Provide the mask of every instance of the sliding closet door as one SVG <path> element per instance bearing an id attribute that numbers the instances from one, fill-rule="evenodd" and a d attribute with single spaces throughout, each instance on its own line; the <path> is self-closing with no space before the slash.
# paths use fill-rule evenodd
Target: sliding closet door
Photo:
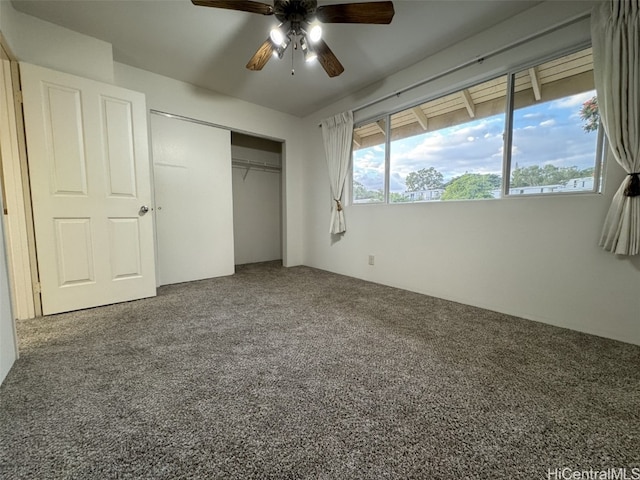
<path id="1" fill-rule="evenodd" d="M 159 284 L 164 285 L 234 274 L 233 216 L 231 168 L 231 144 L 229 131 L 176 118 L 152 114 L 151 120 L 156 207 Z"/>
<path id="2" fill-rule="evenodd" d="M 145 98 L 141 93 L 27 64 L 21 64 L 24 110 L 38 262 L 40 276 L 43 313 L 48 314 L 155 296 L 155 272 L 152 216 L 145 213 L 151 208 L 151 192 Z"/>

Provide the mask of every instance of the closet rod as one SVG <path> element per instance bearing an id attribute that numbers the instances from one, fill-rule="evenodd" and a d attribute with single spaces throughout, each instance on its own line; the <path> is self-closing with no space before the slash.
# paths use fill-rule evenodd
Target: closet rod
<path id="1" fill-rule="evenodd" d="M 232 159 L 232 165 L 241 168 L 255 168 L 264 169 L 275 172 L 281 172 L 281 167 L 277 165 L 270 164 L 265 162 L 260 162 L 244 160 L 238 160 Z"/>
<path id="2" fill-rule="evenodd" d="M 456 72 L 460 70 L 498 55 L 566 27 L 579 22 L 590 17 L 590 12 L 586 12 L 571 18 L 559 24 L 552 26 L 513 42 L 498 48 L 439 73 L 433 75 L 401 89 L 377 99 L 366 103 L 353 109 L 354 113 L 387 100 L 394 97 L 398 97 L 402 94 Z"/>
<path id="3" fill-rule="evenodd" d="M 279 170 L 275 170 L 267 168 L 256 166 L 251 166 L 251 167 L 236 165 L 232 165 L 232 168 L 241 169 L 248 171 L 253 170 L 262 171 L 266 173 L 274 173 L 279 174 L 280 172 Z M 246 174 L 245 177 L 246 179 Z"/>

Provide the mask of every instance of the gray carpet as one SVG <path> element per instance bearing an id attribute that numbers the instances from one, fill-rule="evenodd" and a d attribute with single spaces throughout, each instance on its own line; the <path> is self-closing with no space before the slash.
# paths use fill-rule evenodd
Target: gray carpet
<path id="1" fill-rule="evenodd" d="M 160 288 L 159 297 L 18 323 L 22 355 L 0 389 L 0 477 L 4 479 L 197 479 L 547 479 L 549 468 L 595 469 L 640 467 L 640 347 L 599 338 L 304 267 L 286 269 L 270 263 L 239 267 L 235 276 Z"/>

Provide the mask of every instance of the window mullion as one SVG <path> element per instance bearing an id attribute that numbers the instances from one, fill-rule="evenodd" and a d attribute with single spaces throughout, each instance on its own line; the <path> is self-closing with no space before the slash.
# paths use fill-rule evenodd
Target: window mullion
<path id="1" fill-rule="evenodd" d="M 601 183 L 602 181 L 602 173 L 604 156 L 606 155 L 606 149 L 608 149 L 606 141 L 606 136 L 601 122 L 598 127 L 598 134 L 596 150 L 596 160 L 594 170 L 594 185 L 593 192 L 602 192 L 603 190 Z"/>
<path id="2" fill-rule="evenodd" d="M 390 148 L 391 126 L 391 116 L 387 115 L 385 118 L 385 159 L 384 200 L 386 204 L 390 203 Z"/>
<path id="3" fill-rule="evenodd" d="M 515 72 L 508 75 L 507 84 L 507 93 L 505 119 L 505 130 L 504 135 L 503 158 L 502 189 L 502 197 L 509 195 L 510 185 L 511 160 L 513 133 L 514 90 L 515 80 Z"/>

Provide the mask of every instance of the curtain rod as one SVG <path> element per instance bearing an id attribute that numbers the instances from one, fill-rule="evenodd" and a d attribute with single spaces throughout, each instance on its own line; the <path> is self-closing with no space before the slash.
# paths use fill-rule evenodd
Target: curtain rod
<path id="1" fill-rule="evenodd" d="M 493 50 L 471 60 L 466 61 L 449 69 L 421 80 L 415 83 L 382 97 L 359 106 L 352 110 L 354 113 L 365 109 L 369 107 L 387 100 L 434 81 L 477 63 L 481 63 L 485 60 L 493 57 L 549 34 L 590 17 L 591 13 L 587 12 L 571 18 L 559 24 L 555 25 L 506 45 Z"/>

